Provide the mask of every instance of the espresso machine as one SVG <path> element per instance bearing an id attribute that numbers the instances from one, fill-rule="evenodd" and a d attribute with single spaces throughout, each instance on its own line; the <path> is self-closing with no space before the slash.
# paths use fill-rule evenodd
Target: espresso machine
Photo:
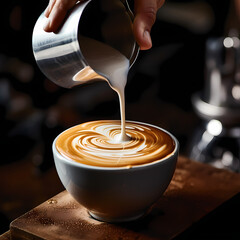
<path id="1" fill-rule="evenodd" d="M 202 120 L 202 124 L 196 130 L 190 142 L 188 153 L 189 157 L 197 161 L 210 164 L 216 167 L 221 168 L 228 169 L 235 172 L 240 172 L 240 40 L 237 36 L 237 34 L 230 35 L 232 36 L 208 39 L 206 43 L 206 51 L 205 84 L 203 91 L 193 95 L 192 99 L 192 103 L 196 113 Z"/>

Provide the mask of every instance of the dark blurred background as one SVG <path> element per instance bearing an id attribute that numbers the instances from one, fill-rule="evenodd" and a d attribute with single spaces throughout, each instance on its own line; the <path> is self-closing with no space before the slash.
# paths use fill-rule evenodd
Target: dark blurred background
<path id="1" fill-rule="evenodd" d="M 2 29 L 0 49 L 0 148 L 1 152 L 0 163 L 0 234 L 7 230 L 11 221 L 32 208 L 63 190 L 54 168 L 51 147 L 52 142 L 58 133 L 71 126 L 86 121 L 100 119 L 120 119 L 118 97 L 105 82 L 99 82 L 89 85 L 80 86 L 70 90 L 63 89 L 48 80 L 40 71 L 36 65 L 33 57 L 31 40 L 33 27 L 38 17 L 48 4 L 47 0 L 30 1 L 20 0 L 12 0 L 3 2 L 0 16 Z M 181 1 L 167 0 L 163 8 L 159 11 L 157 20 L 152 30 L 153 49 L 141 52 L 130 72 L 126 92 L 126 118 L 130 120 L 144 121 L 165 128 L 174 134 L 179 140 L 181 147 L 181 154 L 186 155 L 188 142 L 195 128 L 201 121 L 193 110 L 191 100 L 192 94 L 204 88 L 205 48 L 207 38 L 227 35 L 229 27 L 232 23 L 229 19 L 234 17 L 234 12 L 229 15 L 231 0 L 195 0 Z"/>

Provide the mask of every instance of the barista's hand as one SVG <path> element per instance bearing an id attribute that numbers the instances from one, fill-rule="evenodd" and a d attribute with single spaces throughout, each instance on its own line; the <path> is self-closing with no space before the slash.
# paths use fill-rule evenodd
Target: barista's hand
<path id="1" fill-rule="evenodd" d="M 142 50 L 146 50 L 151 48 L 152 47 L 152 43 L 150 33 L 152 27 L 156 19 L 157 10 L 164 4 L 165 0 L 135 0 L 135 5 L 134 9 L 135 17 L 133 27 L 135 38 L 141 49 Z"/>
<path id="2" fill-rule="evenodd" d="M 135 21 L 134 19 L 133 29 L 136 40 L 142 50 L 148 49 L 152 47 L 152 43 L 150 33 L 152 27 L 155 21 L 156 17 L 157 10 L 162 6 L 165 0 L 135 0 Z M 50 0 L 48 6 L 45 11 L 45 15 L 48 19 L 43 29 L 47 32 L 55 32 L 61 24 L 68 10 L 72 8 L 76 4 L 77 0 Z"/>

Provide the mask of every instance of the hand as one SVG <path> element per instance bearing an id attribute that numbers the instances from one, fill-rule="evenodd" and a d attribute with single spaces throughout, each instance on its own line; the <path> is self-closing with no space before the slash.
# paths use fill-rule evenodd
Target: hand
<path id="1" fill-rule="evenodd" d="M 133 29 L 136 41 L 140 47 L 141 50 L 146 50 L 151 48 L 152 46 L 151 36 L 150 35 L 151 29 L 156 19 L 157 10 L 164 4 L 165 0 L 135 0 L 134 9 L 135 17 L 133 25 Z"/>
<path id="2" fill-rule="evenodd" d="M 136 40 L 139 45 L 141 50 L 151 49 L 152 43 L 150 33 L 152 27 L 156 19 L 156 14 L 158 9 L 163 5 L 165 0 L 135 0 L 134 8 L 135 12 L 135 17 L 133 25 L 133 30 Z M 48 6 L 45 11 L 45 15 L 48 19 L 43 29 L 47 32 L 55 32 L 59 27 L 64 19 L 65 15 L 66 15 L 68 10 L 70 9 L 76 4 L 77 0 L 50 0 Z"/>

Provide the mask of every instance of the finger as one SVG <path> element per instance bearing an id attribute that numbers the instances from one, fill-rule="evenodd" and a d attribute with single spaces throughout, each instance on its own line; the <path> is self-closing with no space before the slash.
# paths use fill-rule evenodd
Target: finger
<path id="1" fill-rule="evenodd" d="M 47 32 L 54 32 L 58 30 L 58 29 L 62 23 L 69 9 L 70 9 L 76 4 L 77 0 L 54 0 L 55 2 L 53 5 L 52 10 L 49 6 L 50 10 L 50 11 L 48 19 L 45 25 L 44 26 L 44 30 Z"/>
<path id="2" fill-rule="evenodd" d="M 45 17 L 47 17 L 48 18 L 50 14 L 50 12 L 51 12 L 54 5 L 56 1 L 57 0 L 50 0 L 48 5 L 44 13 Z"/>
<path id="3" fill-rule="evenodd" d="M 141 50 L 145 50 L 151 48 L 152 46 L 151 36 L 150 35 L 151 29 L 156 19 L 156 14 L 158 9 L 163 5 L 164 1 L 165 0 L 135 0 L 135 18 L 133 26 L 133 29 L 136 40 L 139 45 Z"/>

